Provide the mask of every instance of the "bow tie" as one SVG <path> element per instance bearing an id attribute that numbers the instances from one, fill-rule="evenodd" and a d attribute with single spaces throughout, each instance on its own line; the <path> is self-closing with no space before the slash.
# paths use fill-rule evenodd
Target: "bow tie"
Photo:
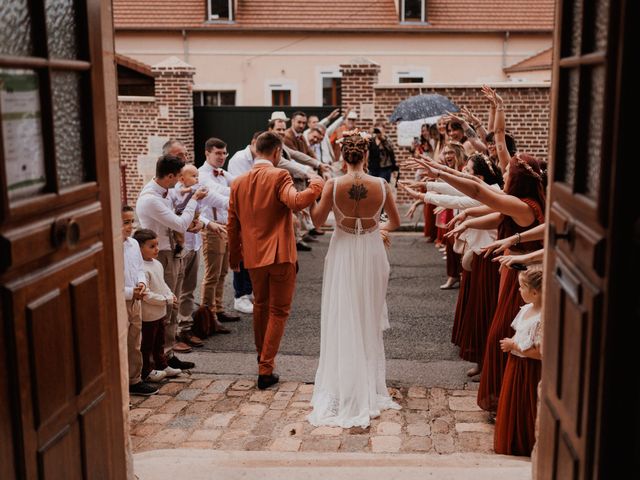
<path id="1" fill-rule="evenodd" d="M 212 172 L 215 178 L 216 177 L 217 177 L 224 174 L 222 169 L 214 169 Z"/>

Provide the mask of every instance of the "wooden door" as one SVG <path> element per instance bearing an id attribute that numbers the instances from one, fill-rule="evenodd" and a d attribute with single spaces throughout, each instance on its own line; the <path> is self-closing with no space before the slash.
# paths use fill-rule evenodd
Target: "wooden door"
<path id="1" fill-rule="evenodd" d="M 113 256 L 113 234 L 111 226 L 109 152 L 113 150 L 113 138 L 107 138 L 115 118 L 115 85 L 112 32 L 110 2 L 97 0 L 11 0 L 0 5 L 0 203 L 0 366 L 0 479 L 126 479 Z"/>
<path id="2" fill-rule="evenodd" d="M 626 364 L 624 360 L 636 347 L 632 332 L 637 321 L 637 290 L 638 269 L 637 253 L 633 254 L 632 223 L 638 220 L 637 194 L 638 182 L 638 158 L 626 157 L 635 141 L 631 128 L 637 126 L 637 119 L 626 121 L 622 118 L 629 113 L 632 95 L 629 74 L 632 57 L 630 35 L 637 39 L 637 26 L 626 28 L 637 15 L 637 3 L 618 0 L 558 0 L 556 4 L 556 20 L 551 147 L 552 165 L 548 203 L 548 233 L 546 265 L 543 370 L 538 465 L 538 478 L 562 480 L 612 478 L 610 468 L 620 459 L 627 463 L 633 456 L 623 454 L 629 446 L 612 436 L 613 426 L 624 427 L 620 420 L 635 413 L 634 376 L 623 379 L 624 368 L 632 367 L 636 372 L 637 360 Z M 630 272 L 636 287 L 629 289 L 622 279 L 625 271 Z"/>

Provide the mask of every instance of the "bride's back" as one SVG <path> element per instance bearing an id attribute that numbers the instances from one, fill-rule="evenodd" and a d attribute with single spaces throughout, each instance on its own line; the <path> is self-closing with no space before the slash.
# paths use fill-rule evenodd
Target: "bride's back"
<path id="1" fill-rule="evenodd" d="M 361 173 L 354 174 L 349 173 L 334 180 L 333 199 L 335 213 L 338 224 L 348 230 L 357 230 L 359 222 L 363 230 L 370 230 L 377 226 L 380 212 L 386 198 L 386 182 L 380 178 Z"/>

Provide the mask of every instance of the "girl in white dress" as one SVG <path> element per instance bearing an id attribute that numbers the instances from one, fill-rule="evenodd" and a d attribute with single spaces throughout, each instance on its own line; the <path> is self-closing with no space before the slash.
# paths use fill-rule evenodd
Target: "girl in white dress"
<path id="1" fill-rule="evenodd" d="M 389 396 L 385 380 L 385 358 L 382 332 L 389 327 L 386 302 L 387 287 L 390 268 L 385 245 L 389 246 L 389 232 L 396 229 L 401 222 L 389 184 L 385 180 L 365 174 L 369 140 L 357 131 L 347 133 L 342 142 L 341 150 L 348 169 L 343 177 L 329 180 L 325 185 L 320 202 L 313 207 L 311 214 L 316 229 L 324 223 L 330 211 L 334 211 L 336 226 L 325 261 L 322 296 L 320 361 L 316 376 L 312 401 L 313 411 L 308 417 L 309 423 L 347 428 L 355 426 L 365 427 L 386 408 L 401 408 Z M 383 209 L 390 219 L 380 225 L 380 215 Z"/>

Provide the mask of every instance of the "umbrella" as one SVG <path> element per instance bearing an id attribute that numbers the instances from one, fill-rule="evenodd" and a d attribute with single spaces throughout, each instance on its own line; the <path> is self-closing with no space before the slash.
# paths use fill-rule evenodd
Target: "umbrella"
<path id="1" fill-rule="evenodd" d="M 437 117 L 450 112 L 456 112 L 460 110 L 453 102 L 446 97 L 438 94 L 423 94 L 408 98 L 399 103 L 392 114 L 389 119 L 392 122 L 418 120 L 430 117 Z"/>

